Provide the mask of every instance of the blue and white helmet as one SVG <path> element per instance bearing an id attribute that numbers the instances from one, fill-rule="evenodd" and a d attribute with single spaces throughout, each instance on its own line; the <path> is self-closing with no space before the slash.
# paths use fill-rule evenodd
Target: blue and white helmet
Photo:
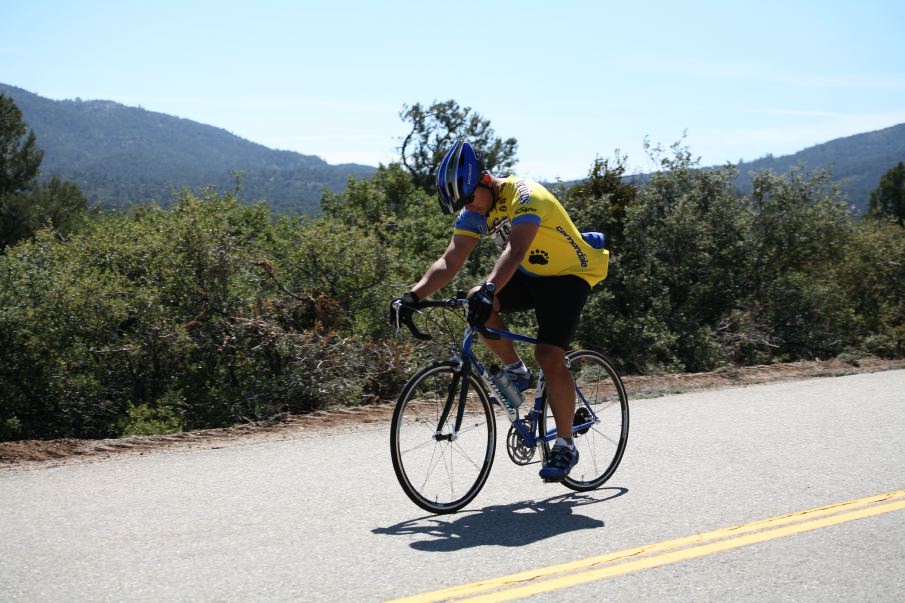
<path id="1" fill-rule="evenodd" d="M 484 172 L 484 165 L 480 152 L 476 151 L 471 144 L 463 141 L 456 141 L 453 146 L 446 154 L 437 171 L 436 180 L 439 201 L 442 211 L 446 214 L 451 214 L 459 210 L 472 200 L 473 194 L 479 183 Z"/>

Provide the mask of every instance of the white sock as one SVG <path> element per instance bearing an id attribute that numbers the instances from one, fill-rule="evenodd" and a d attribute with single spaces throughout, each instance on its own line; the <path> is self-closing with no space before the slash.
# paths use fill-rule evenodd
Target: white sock
<path id="1" fill-rule="evenodd" d="M 516 362 L 506 366 L 505 369 L 506 371 L 521 375 L 527 374 L 528 370 L 526 365 L 524 364 L 523 360 L 520 359 Z"/>
<path id="2" fill-rule="evenodd" d="M 555 444 L 556 445 L 564 446 L 570 449 L 574 450 L 574 443 L 572 438 L 567 438 L 557 437 Z"/>

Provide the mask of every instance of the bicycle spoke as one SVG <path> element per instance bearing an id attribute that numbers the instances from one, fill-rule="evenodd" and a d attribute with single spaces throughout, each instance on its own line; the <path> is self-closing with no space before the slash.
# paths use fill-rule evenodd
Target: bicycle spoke
<path id="1" fill-rule="evenodd" d="M 411 453 L 416 451 L 426 446 L 433 444 L 437 444 L 438 443 L 433 437 L 427 440 L 422 443 L 405 449 L 401 449 L 400 452 L 403 455 Z"/>
<path id="2" fill-rule="evenodd" d="M 425 473 L 425 477 L 424 482 L 422 485 L 422 489 L 425 487 L 433 473 L 437 465 L 442 460 L 444 460 L 444 453 L 442 449 L 438 455 L 434 456 L 438 449 L 442 448 L 438 441 L 438 445 L 434 449 L 428 469 Z M 434 460 L 436 457 L 436 461 Z"/>
<path id="3" fill-rule="evenodd" d="M 614 439 L 613 437 L 599 429 L 597 426 L 592 426 L 590 430 L 599 435 L 603 438 L 615 445 L 619 444 L 618 443 L 618 439 Z"/>
<path id="4" fill-rule="evenodd" d="M 435 413 L 436 417 L 432 420 L 424 416 L 424 415 L 417 407 L 411 406 L 410 407 L 416 418 L 415 423 L 422 423 L 430 432 L 435 434 L 440 413 L 438 408 Z"/>
<path id="5" fill-rule="evenodd" d="M 467 452 L 460 446 L 454 441 L 452 447 L 450 448 L 454 448 L 460 452 L 461 457 L 470 463 L 474 468 L 479 468 L 479 464 L 473 460 Z"/>
<path id="6" fill-rule="evenodd" d="M 481 424 L 477 423 L 475 423 L 468 427 L 459 431 L 458 434 L 462 434 L 467 433 L 477 428 L 481 427 Z"/>

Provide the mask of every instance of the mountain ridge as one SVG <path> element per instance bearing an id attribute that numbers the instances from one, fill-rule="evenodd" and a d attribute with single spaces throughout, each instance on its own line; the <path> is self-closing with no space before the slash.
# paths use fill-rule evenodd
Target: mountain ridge
<path id="1" fill-rule="evenodd" d="M 318 156 L 268 148 L 218 127 L 109 100 L 51 100 L 17 87 L 0 83 L 0 92 L 12 98 L 23 113 L 24 122 L 36 133 L 38 146 L 45 151 L 41 177 L 57 176 L 76 184 L 91 201 L 106 207 L 122 207 L 149 200 L 168 205 L 177 190 L 188 188 L 196 191 L 211 186 L 223 190 L 235 190 L 238 178 L 240 198 L 245 201 L 265 201 L 276 212 L 319 214 L 322 190 L 338 192 L 345 188 L 349 177 L 368 178 L 376 171 L 376 167 L 350 163 L 331 165 Z M 742 194 L 752 190 L 751 174 L 767 170 L 782 174 L 799 165 L 806 171 L 829 167 L 837 184 L 857 211 L 866 212 L 870 193 L 879 186 L 880 177 L 905 158 L 905 123 L 878 130 L 837 138 L 779 158 L 771 155 L 735 164 L 740 174 L 734 183 Z M 649 173 L 626 177 L 644 183 Z"/>
<path id="2" fill-rule="evenodd" d="M 750 174 L 768 170 L 778 173 L 785 173 L 794 167 L 803 166 L 806 171 L 829 167 L 836 182 L 851 204 L 864 213 L 867 209 L 870 193 L 878 187 L 881 176 L 894 167 L 900 161 L 905 161 L 905 123 L 877 130 L 838 138 L 803 149 L 793 154 L 777 157 L 769 155 L 749 162 L 738 162 L 739 176 L 735 182 L 742 193 L 751 192 L 752 184 Z"/>
<path id="3" fill-rule="evenodd" d="M 107 207 L 120 207 L 139 202 L 154 200 L 164 205 L 171 201 L 174 191 L 187 187 L 196 190 L 211 186 L 223 189 L 235 189 L 236 173 L 240 174 L 240 197 L 248 201 L 266 200 L 273 210 L 303 213 L 319 213 L 322 188 L 337 192 L 344 189 L 350 176 L 368 178 L 377 168 L 356 164 L 331 165 L 318 156 L 270 148 L 238 136 L 222 128 L 138 107 L 131 107 L 109 100 L 51 100 L 17 87 L 0 83 L 0 93 L 11 97 L 23 114 L 23 120 L 36 135 L 38 145 L 45 153 L 41 171 L 43 177 L 57 176 L 77 184 L 89 200 Z"/>

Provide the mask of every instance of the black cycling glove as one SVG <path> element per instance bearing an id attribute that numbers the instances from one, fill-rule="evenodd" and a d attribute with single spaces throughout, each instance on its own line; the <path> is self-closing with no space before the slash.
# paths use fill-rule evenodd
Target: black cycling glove
<path id="1" fill-rule="evenodd" d="M 397 328 L 411 320 L 415 306 L 420 300 L 417 295 L 410 291 L 394 298 L 390 303 L 389 318 L 390 323 Z M 398 311 L 397 308 L 397 302 L 399 302 Z"/>
<path id="2" fill-rule="evenodd" d="M 492 283 L 482 283 L 481 287 L 476 291 L 468 296 L 468 301 L 467 322 L 473 327 L 478 329 L 482 328 L 492 312 L 495 287 Z"/>

